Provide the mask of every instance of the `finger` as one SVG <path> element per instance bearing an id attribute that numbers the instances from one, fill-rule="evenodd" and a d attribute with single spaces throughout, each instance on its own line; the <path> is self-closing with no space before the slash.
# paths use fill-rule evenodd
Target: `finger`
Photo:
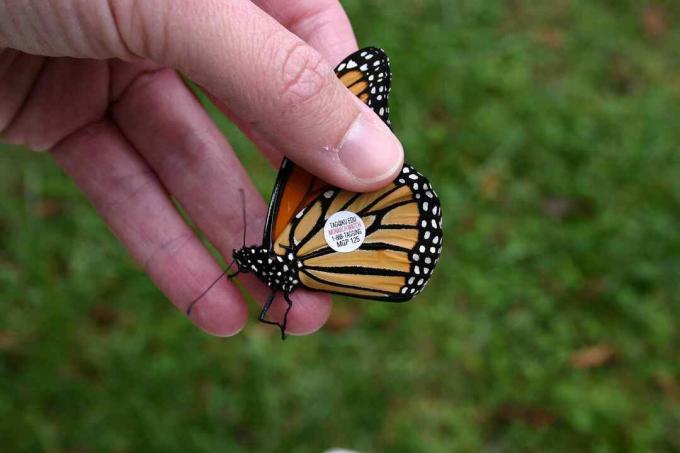
<path id="1" fill-rule="evenodd" d="M 6 106 L 0 103 L 0 112 L 4 111 L 7 119 L 2 129 L 3 140 L 13 143 L 23 144 L 34 150 L 47 150 L 73 132 L 79 130 L 82 126 L 98 120 L 105 115 L 108 102 L 108 63 L 101 60 L 88 60 L 69 58 L 46 58 L 20 53 L 8 71 L 7 76 L 0 81 L 0 100 L 5 91 L 10 99 L 15 99 L 14 106 L 6 110 Z M 11 79 L 21 73 L 21 77 L 16 83 L 11 83 Z"/>
<path id="2" fill-rule="evenodd" d="M 180 310 L 185 310 L 189 302 L 206 288 L 220 273 L 220 269 L 198 239 L 183 221 L 154 174 L 109 121 L 101 121 L 76 132 L 55 147 L 52 152 L 56 160 L 81 188 L 118 238 L 123 242 L 156 284 Z M 205 297 L 192 313 L 191 319 L 201 328 L 214 335 L 227 336 L 235 334 L 244 326 L 247 316 L 247 309 L 238 288 L 223 278 Z"/>
<path id="3" fill-rule="evenodd" d="M 248 244 L 261 244 L 266 207 L 229 145 L 196 99 L 173 71 L 163 70 L 140 76 L 125 90 L 124 94 L 112 108 L 113 117 L 121 129 L 156 172 L 163 184 L 182 205 L 190 216 L 224 256 L 231 256 L 233 250 L 242 247 L 242 231 L 246 227 Z M 330 299 L 328 295 L 306 291 L 296 291 L 294 297 L 295 303 L 289 315 L 288 331 L 297 334 L 311 333 L 321 327 L 329 315 Z M 244 275 L 241 280 L 258 302 L 263 303 L 271 291 L 255 277 Z M 238 189 L 244 189 L 247 209 L 245 225 L 241 213 L 241 202 Z M 282 300 L 276 302 L 272 313 L 276 316 L 282 315 L 281 309 L 285 304 Z"/>
<path id="4" fill-rule="evenodd" d="M 270 143 L 312 173 L 337 186 L 356 191 L 372 190 L 385 185 L 394 178 L 402 166 L 403 148 L 386 125 L 343 86 L 322 56 L 249 1 L 237 0 L 210 2 L 179 0 L 112 0 L 80 1 L 59 2 L 61 14 L 70 7 L 74 10 L 66 23 L 77 30 L 66 30 L 62 22 L 55 21 L 56 12 L 39 6 L 37 14 L 28 15 L 22 6 L 0 6 L 0 46 L 6 43 L 20 45 L 25 49 L 70 52 L 83 56 L 100 56 L 108 49 L 125 58 L 141 56 L 181 70 L 235 111 Z M 91 4 L 105 4 L 111 7 L 108 12 Z M 73 44 L 82 40 L 92 45 Z M 10 19 L 1 19 L 5 13 Z M 16 26 L 26 22 L 23 28 Z"/>
<path id="5" fill-rule="evenodd" d="M 335 66 L 348 55 L 357 50 L 357 43 L 349 19 L 338 0 L 303 0 L 292 2 L 285 0 L 254 0 L 253 2 L 284 26 L 314 48 L 330 63 Z"/>
<path id="6" fill-rule="evenodd" d="M 0 132 L 4 132 L 7 127 L 18 112 L 23 104 L 36 76 L 40 71 L 44 62 L 44 58 L 25 54 L 14 50 L 8 49 L 0 52 L 0 98 L 2 102 L 0 106 Z"/>
<path id="7" fill-rule="evenodd" d="M 291 2 L 284 0 L 257 0 L 253 2 L 277 20 L 281 24 L 317 50 L 326 60 L 335 65 L 357 49 L 356 40 L 346 13 L 337 0 L 303 0 L 295 2 Z M 265 140 L 252 126 L 213 95 L 208 93 L 210 98 L 258 147 L 273 165 L 278 168 L 283 154 L 273 145 Z"/>

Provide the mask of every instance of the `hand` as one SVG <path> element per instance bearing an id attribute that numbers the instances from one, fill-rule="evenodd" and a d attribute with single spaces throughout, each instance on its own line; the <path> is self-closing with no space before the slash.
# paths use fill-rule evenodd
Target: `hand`
<path id="1" fill-rule="evenodd" d="M 276 166 L 284 154 L 321 178 L 343 188 L 358 191 L 372 190 L 391 181 L 401 166 L 403 152 L 396 138 L 336 80 L 331 67 L 357 48 L 346 14 L 336 0 L 221 0 L 3 0 L 0 5 L 0 139 L 38 150 L 48 150 L 88 197 L 113 231 L 169 299 L 181 310 L 220 274 L 220 268 L 175 209 L 172 199 L 178 200 L 198 227 L 225 257 L 241 246 L 242 222 L 238 189 L 245 189 L 249 245 L 260 243 L 266 207 L 230 147 L 175 70 L 201 85 L 224 112 L 249 136 Z M 224 278 L 195 306 L 190 319 L 211 334 L 226 336 L 236 334 L 246 323 L 247 307 L 237 287 Z M 317 330 L 331 313 L 328 295 L 296 290 L 288 324 L 290 334 L 305 334 Z M 264 301 L 269 290 L 253 277 L 241 280 L 257 300 Z M 277 303 L 272 316 L 280 316 L 285 304 Z"/>

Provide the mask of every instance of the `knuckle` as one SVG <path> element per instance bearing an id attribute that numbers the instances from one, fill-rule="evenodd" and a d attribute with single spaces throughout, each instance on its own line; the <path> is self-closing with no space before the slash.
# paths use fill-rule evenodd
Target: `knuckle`
<path id="1" fill-rule="evenodd" d="M 122 49 L 122 57 L 135 59 L 141 57 L 156 59 L 163 58 L 168 44 L 167 23 L 169 16 L 170 5 L 165 2 L 152 0 L 107 0 L 111 20 L 117 47 Z"/>
<path id="2" fill-rule="evenodd" d="M 104 192 L 92 194 L 93 203 L 106 218 L 121 215 L 125 215 L 126 207 L 145 195 L 149 189 L 153 188 L 155 181 L 155 175 L 152 170 L 148 168 L 138 169 L 129 173 L 119 174 L 114 173 L 109 175 L 110 181 L 112 186 L 117 188 L 116 193 Z"/>
<path id="3" fill-rule="evenodd" d="M 194 244 L 195 237 L 191 231 L 184 231 L 174 236 L 166 238 L 154 244 L 147 256 L 142 259 L 142 267 L 145 273 L 152 275 L 155 274 L 170 274 L 173 269 L 177 269 L 180 256 L 180 252 L 188 246 Z"/>
<path id="4" fill-rule="evenodd" d="M 282 50 L 282 54 L 280 70 L 280 91 L 278 100 L 285 115 L 316 99 L 322 97 L 324 93 L 331 89 L 334 77 L 330 67 L 317 52 L 300 41 Z"/>

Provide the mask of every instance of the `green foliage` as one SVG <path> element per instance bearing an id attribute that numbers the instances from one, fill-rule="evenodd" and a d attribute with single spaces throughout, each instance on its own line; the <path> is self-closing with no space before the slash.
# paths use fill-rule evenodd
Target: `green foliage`
<path id="1" fill-rule="evenodd" d="M 345 3 L 361 44 L 383 46 L 390 54 L 395 75 L 392 99 L 393 123 L 407 150 L 407 159 L 429 176 L 442 198 L 445 224 L 445 254 L 429 287 L 413 304 L 395 305 L 339 300 L 328 327 L 311 337 L 279 341 L 275 330 L 252 324 L 237 338 L 225 340 L 202 335 L 172 308 L 129 258 L 70 181 L 52 164 L 50 157 L 6 148 L 0 153 L 0 393 L 0 443 L 4 450 L 203 451 L 318 451 L 337 446 L 367 451 L 588 450 L 593 451 L 680 450 L 680 233 L 680 63 L 680 9 L 671 1 L 644 6 L 641 2 L 525 1 L 352 0 Z M 275 175 L 241 135 L 219 120 L 266 193 Z M 594 345 L 606 354 L 587 362 Z"/>

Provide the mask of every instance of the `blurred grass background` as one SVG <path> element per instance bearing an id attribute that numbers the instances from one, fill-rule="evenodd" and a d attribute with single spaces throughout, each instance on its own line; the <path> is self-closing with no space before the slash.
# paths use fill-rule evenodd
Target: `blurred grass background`
<path id="1" fill-rule="evenodd" d="M 399 306 L 361 301 L 338 300 L 329 324 L 315 336 L 280 341 L 276 330 L 252 323 L 236 339 L 213 339 L 193 328 L 140 272 L 71 182 L 52 163 L 50 157 L 4 146 L 0 152 L 0 447 L 4 451 L 320 451 L 335 446 L 371 451 L 511 451 L 519 450 L 680 451 L 680 126 L 680 8 L 677 2 L 555 0 L 551 2 L 447 0 L 344 0 L 361 45 L 378 45 L 389 51 L 394 73 L 392 101 L 393 123 L 407 150 L 407 159 L 429 176 L 442 198 L 446 233 L 445 254 L 428 289 L 413 303 Z M 253 172 L 266 198 L 275 174 L 234 128 L 217 119 Z"/>

